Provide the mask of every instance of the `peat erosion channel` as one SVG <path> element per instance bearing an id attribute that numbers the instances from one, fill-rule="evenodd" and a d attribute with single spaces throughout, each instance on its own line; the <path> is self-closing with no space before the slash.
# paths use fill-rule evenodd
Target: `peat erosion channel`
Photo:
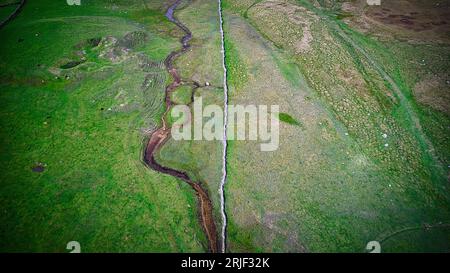
<path id="1" fill-rule="evenodd" d="M 214 220 L 212 203 L 206 190 L 197 182 L 192 180 L 186 172 L 177 170 L 161 165 L 155 160 L 155 156 L 170 137 L 171 128 L 167 120 L 167 115 L 173 104 L 171 100 L 171 94 L 175 89 L 181 85 L 181 78 L 173 64 L 174 60 L 186 52 L 190 47 L 189 43 L 192 37 L 192 32 L 173 15 L 175 11 L 183 0 L 179 0 L 170 6 L 166 13 L 166 17 L 183 31 L 184 35 L 181 39 L 182 48 L 178 50 L 171 52 L 164 61 L 165 67 L 174 80 L 165 88 L 165 100 L 166 112 L 162 118 L 162 127 L 155 130 L 149 138 L 144 151 L 144 161 L 146 165 L 157 172 L 169 175 L 182 180 L 191 186 L 194 190 L 197 196 L 198 204 L 199 220 L 207 238 L 209 251 L 214 253 L 220 251 L 225 248 L 218 241 L 216 225 Z"/>

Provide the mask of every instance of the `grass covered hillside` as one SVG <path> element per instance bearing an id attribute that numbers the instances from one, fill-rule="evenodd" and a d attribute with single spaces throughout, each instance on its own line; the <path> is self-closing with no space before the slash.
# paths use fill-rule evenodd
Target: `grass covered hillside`
<path id="1" fill-rule="evenodd" d="M 380 26 L 367 19 L 365 27 L 378 29 L 364 32 L 357 24 L 358 14 L 374 13 L 386 7 L 368 7 L 364 1 L 225 0 L 224 4 L 231 103 L 236 104 L 279 104 L 281 113 L 280 149 L 271 153 L 261 153 L 254 142 L 231 142 L 228 167 L 230 174 L 227 186 L 227 210 L 230 222 L 228 242 L 230 251 L 321 252 L 363 252 L 368 241 L 377 240 L 381 242 L 383 252 L 408 251 L 448 251 L 450 247 L 450 211 L 448 181 L 448 144 L 449 126 L 448 105 L 441 101 L 448 97 L 448 81 L 449 45 L 443 40 L 422 41 L 400 39 L 390 30 L 391 25 Z"/>
<path id="2" fill-rule="evenodd" d="M 66 252 L 66 244 L 72 240 L 80 242 L 82 252 L 202 252 L 207 249 L 207 243 L 197 218 L 195 195 L 191 188 L 171 177 L 159 174 L 146 168 L 141 161 L 144 138 L 147 130 L 156 128 L 164 111 L 164 90 L 169 78 L 162 63 L 169 52 L 179 47 L 180 31 L 163 16 L 169 3 L 164 1 L 83 1 L 81 6 L 68 6 L 65 1 L 29 0 L 16 18 L 0 30 L 0 137 L 0 160 L 3 170 L 0 176 L 0 247 L 2 251 Z"/>
<path id="3" fill-rule="evenodd" d="M 81 5 L 68 5 L 66 0 L 28 0 L 11 20 L 4 22 L 19 6 L 20 1 L 0 0 L 0 165 L 0 252 L 69 252 L 66 245 L 73 240 L 80 243 L 82 252 L 204 252 L 259 252 L 366 252 L 368 242 L 379 241 L 382 252 L 450 252 L 450 199 L 449 182 L 450 152 L 450 28 L 448 0 L 382 0 L 379 6 L 368 5 L 366 0 L 224 0 L 202 0 L 81 0 Z M 279 149 L 268 152 L 261 151 L 261 140 L 176 140 L 171 130 L 177 120 L 171 116 L 176 105 L 187 105 L 193 110 L 193 100 L 202 98 L 204 108 L 215 104 L 219 112 L 227 97 L 229 106 L 279 106 Z M 222 136 L 223 125 L 208 123 L 203 132 L 212 128 Z M 193 128 L 200 119 L 193 115 Z M 202 118 L 203 125 L 214 118 Z M 227 177 L 223 191 L 222 177 Z"/>

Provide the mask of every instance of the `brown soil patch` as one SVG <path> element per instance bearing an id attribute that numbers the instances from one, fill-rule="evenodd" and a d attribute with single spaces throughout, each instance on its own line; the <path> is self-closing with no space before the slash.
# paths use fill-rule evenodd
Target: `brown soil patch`
<path id="1" fill-rule="evenodd" d="M 420 41 L 431 41 L 450 42 L 450 0 L 432 0 L 428 1 L 410 0 L 382 1 L 381 6 L 368 6 L 364 4 L 365 0 L 357 0 L 359 1 L 345 2 L 342 6 L 342 11 L 354 15 L 350 18 L 346 19 L 352 26 L 365 32 L 369 32 L 379 36 L 397 36 L 404 39 Z"/>
<path id="2" fill-rule="evenodd" d="M 417 83 L 414 89 L 414 94 L 416 98 L 419 102 L 429 106 L 450 116 L 450 80 L 446 80 L 447 78 L 443 76 L 432 75 Z"/>

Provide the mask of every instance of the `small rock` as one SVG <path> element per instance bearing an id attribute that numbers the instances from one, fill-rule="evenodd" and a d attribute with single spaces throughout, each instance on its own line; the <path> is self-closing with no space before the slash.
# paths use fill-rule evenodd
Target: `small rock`
<path id="1" fill-rule="evenodd" d="M 387 138 L 387 134 L 384 133 L 382 136 L 385 140 Z"/>
<path id="2" fill-rule="evenodd" d="M 390 145 L 387 143 L 383 145 L 386 147 L 388 147 Z"/>

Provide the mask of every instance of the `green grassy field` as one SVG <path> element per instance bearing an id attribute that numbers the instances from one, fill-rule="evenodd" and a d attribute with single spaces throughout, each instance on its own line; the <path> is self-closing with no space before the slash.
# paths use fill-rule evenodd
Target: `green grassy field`
<path id="1" fill-rule="evenodd" d="M 226 211 L 228 219 L 227 252 L 364 252 L 368 241 L 380 240 L 383 252 L 450 252 L 450 198 L 448 185 L 450 152 L 449 79 L 450 47 L 444 24 L 433 22 L 444 16 L 430 4 L 418 4 L 416 0 L 388 6 L 390 10 L 365 6 L 364 1 L 298 0 L 223 0 L 226 59 L 230 105 L 280 105 L 280 147 L 275 152 L 261 152 L 259 141 L 229 141 L 227 158 Z M 82 1 L 82 6 L 68 6 L 65 1 L 29 0 L 20 14 L 0 31 L 0 163 L 3 167 L 0 177 L 0 252 L 65 252 L 68 241 L 80 241 L 82 252 L 206 252 L 209 246 L 199 221 L 195 192 L 185 183 L 146 168 L 141 160 L 144 142 L 150 132 L 159 126 L 164 112 L 164 90 L 171 80 L 162 63 L 169 53 L 179 48 L 183 32 L 163 16 L 170 2 L 162 0 L 140 1 Z M 192 31 L 191 49 L 175 60 L 174 66 L 182 77 L 182 85 L 170 95 L 175 104 L 189 104 L 192 96 L 201 97 L 204 105 L 223 105 L 223 77 L 218 7 L 217 1 L 191 0 L 182 2 L 174 15 Z M 209 192 L 219 232 L 221 225 L 219 185 L 222 174 L 222 141 L 177 141 L 170 139 L 155 156 L 161 165 L 186 172 Z M 413 11 L 416 6 L 426 11 L 403 25 L 388 15 Z M 0 21 L 12 11 L 13 7 L 0 8 Z"/>
<path id="2" fill-rule="evenodd" d="M 203 252 L 207 247 L 206 240 L 197 219 L 196 200 L 194 193 L 187 185 L 170 177 L 146 169 L 141 161 L 145 129 L 156 127 L 164 110 L 164 90 L 168 77 L 161 63 L 171 50 L 179 47 L 178 39 L 180 31 L 164 17 L 165 1 L 90 1 L 79 6 L 67 6 L 64 1 L 29 1 L 19 16 L 0 31 L 0 96 L 1 100 L 0 115 L 1 128 L 0 161 L 4 168 L 0 176 L 1 226 L 0 230 L 1 251 L 66 252 L 66 243 L 73 240 L 80 242 L 82 252 Z M 114 39 L 126 42 L 125 35 L 133 32 L 146 34 L 146 43 L 138 43 L 127 53 L 111 50 Z M 60 69 L 62 65 L 83 59 L 82 64 L 70 69 Z M 89 45 L 88 39 L 102 38 L 99 46 Z M 147 77 L 154 82 L 145 88 L 141 86 Z M 36 166 L 45 167 L 43 172 L 32 171 Z M 149 68 L 142 69 L 141 64 L 149 64 Z"/>

